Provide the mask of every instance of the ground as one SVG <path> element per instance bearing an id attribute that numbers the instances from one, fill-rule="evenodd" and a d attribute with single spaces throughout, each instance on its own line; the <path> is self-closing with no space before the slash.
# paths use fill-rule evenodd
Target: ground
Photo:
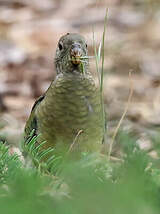
<path id="1" fill-rule="evenodd" d="M 104 24 L 105 8 L 109 8 L 105 42 L 104 83 L 104 98 L 107 114 L 109 140 L 111 137 L 124 111 L 128 99 L 129 93 L 133 85 L 133 95 L 125 118 L 123 121 L 121 128 L 135 135 L 141 148 L 148 150 L 155 158 L 157 154 L 152 149 L 152 144 L 150 139 L 158 135 L 158 128 L 160 124 L 160 99 L 159 95 L 160 87 L 160 76 L 159 72 L 160 62 L 160 46 L 159 33 L 160 15 L 159 11 L 160 5 L 157 0 L 134 0 L 128 1 L 114 0 L 87 0 L 83 1 L 59 0 L 48 0 L 42 1 L 40 5 L 38 0 L 29 1 L 25 0 L 10 0 L 4 1 L 0 0 L 0 113 L 1 120 L 0 129 L 0 136 L 12 144 L 18 144 L 25 123 L 35 99 L 43 93 L 49 85 L 51 80 L 55 77 L 54 58 L 55 50 L 59 37 L 68 32 L 76 32 L 82 34 L 86 39 L 88 43 L 90 57 L 94 55 L 93 46 L 93 32 L 94 30 L 97 48 L 102 38 Z M 95 59 L 90 59 L 90 68 L 97 79 Z M 128 77 L 131 71 L 131 78 Z"/>

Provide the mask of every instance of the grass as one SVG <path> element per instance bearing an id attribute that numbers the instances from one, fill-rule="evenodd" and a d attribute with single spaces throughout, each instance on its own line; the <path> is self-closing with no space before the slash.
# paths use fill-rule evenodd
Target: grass
<path id="1" fill-rule="evenodd" d="M 147 154 L 139 149 L 134 138 L 125 133 L 122 133 L 117 136 L 124 153 L 124 161 L 113 163 L 107 161 L 104 157 L 97 154 L 86 154 L 78 161 L 71 161 L 71 160 L 64 162 L 58 175 L 56 176 L 46 173 L 46 171 L 41 171 L 37 168 L 25 167 L 23 165 L 16 155 L 11 156 L 8 152 L 8 146 L 1 144 L 0 147 L 0 209 L 1 213 L 13 214 L 22 213 L 45 213 L 49 214 L 53 213 L 61 214 L 68 213 L 72 214 L 90 213 L 97 214 L 102 213 L 117 214 L 126 214 L 130 213 L 137 214 L 159 214 L 160 206 L 159 202 L 160 196 L 160 169 L 156 167 L 159 162 L 155 163 Z M 32 147 L 34 147 L 34 143 L 32 140 Z"/>
<path id="2" fill-rule="evenodd" d="M 103 33 L 102 40 L 99 45 L 98 50 L 98 52 L 96 46 L 95 39 L 94 26 L 93 29 L 93 44 L 95 57 L 96 65 L 96 69 L 98 77 L 100 89 L 100 93 L 101 107 L 103 122 L 103 129 L 104 143 L 106 143 L 106 115 L 104 103 L 104 94 L 103 90 L 104 74 L 104 62 L 105 54 L 104 56 L 105 43 L 106 29 L 108 13 L 108 9 L 106 9 L 106 12 L 104 20 L 104 28 Z M 101 66 L 100 68 L 100 64 L 101 62 Z"/>
<path id="3" fill-rule="evenodd" d="M 106 126 L 107 120 L 105 108 L 104 103 L 104 94 L 103 90 L 104 80 L 104 69 L 105 51 L 105 42 L 106 30 L 108 14 L 109 9 L 106 9 L 106 11 L 104 21 L 104 28 L 103 33 L 102 40 L 99 45 L 98 50 L 97 52 L 97 50 L 95 41 L 95 37 L 94 28 L 93 29 L 93 43 L 94 51 L 96 62 L 96 69 L 98 76 L 100 88 L 100 95 L 102 111 L 103 125 L 103 129 L 104 141 L 105 145 L 107 142 L 106 135 L 107 137 L 106 131 L 107 133 Z M 110 161 L 112 149 L 114 142 L 119 130 L 125 116 L 128 110 L 131 100 L 133 92 L 133 89 L 131 77 L 131 73 L 129 73 L 130 87 L 130 91 L 129 96 L 127 102 L 126 108 L 125 108 L 121 118 L 117 126 L 114 131 L 112 139 L 108 149 L 108 155 L 107 153 L 108 159 Z M 100 68 L 100 64 L 101 62 L 101 66 Z"/>

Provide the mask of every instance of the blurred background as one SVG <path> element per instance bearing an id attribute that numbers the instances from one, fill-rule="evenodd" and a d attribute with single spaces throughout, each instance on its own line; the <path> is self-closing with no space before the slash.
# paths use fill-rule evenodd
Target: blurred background
<path id="1" fill-rule="evenodd" d="M 42 94 L 48 87 L 51 81 L 55 77 L 54 60 L 54 56 L 57 43 L 60 37 L 68 32 L 76 32 L 81 34 L 87 39 L 89 50 L 89 55 L 94 56 L 93 45 L 93 26 L 94 28 L 96 44 L 98 46 L 102 38 L 105 12 L 105 8 L 109 8 L 106 37 L 105 42 L 105 59 L 104 66 L 105 70 L 104 83 L 104 98 L 106 106 L 108 124 L 109 136 L 111 136 L 123 113 L 127 102 L 131 85 L 129 78 L 129 72 L 132 72 L 133 96 L 128 111 L 121 128 L 130 132 L 137 137 L 137 141 L 142 148 L 150 151 L 152 155 L 156 156 L 155 152 L 151 151 L 152 145 L 151 139 L 159 133 L 160 117 L 160 11 L 160 1 L 156 0 L 87 0 L 83 1 L 63 0 L 0 0 L 0 136 L 1 140 L 6 140 L 10 143 L 18 143 L 24 127 L 25 122 L 30 113 L 31 108 L 36 98 Z M 90 68 L 97 79 L 95 60 L 91 58 L 90 63 Z"/>

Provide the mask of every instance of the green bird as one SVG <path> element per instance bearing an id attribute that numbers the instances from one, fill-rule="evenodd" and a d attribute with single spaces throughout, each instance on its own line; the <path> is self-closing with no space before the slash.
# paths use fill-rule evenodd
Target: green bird
<path id="1" fill-rule="evenodd" d="M 60 154 L 71 150 L 76 152 L 95 152 L 100 151 L 103 139 L 103 126 L 102 109 L 100 97 L 100 89 L 96 85 L 91 73 L 89 70 L 89 60 L 86 41 L 80 34 L 68 33 L 61 37 L 57 46 L 55 59 L 56 77 L 51 83 L 45 94 L 39 97 L 34 104 L 30 115 L 25 127 L 25 140 L 26 140 L 34 136 L 40 135 L 37 140 L 36 146 L 46 140 L 43 149 L 51 148 L 55 148 L 54 152 Z M 33 129 L 32 136 L 29 135 Z"/>

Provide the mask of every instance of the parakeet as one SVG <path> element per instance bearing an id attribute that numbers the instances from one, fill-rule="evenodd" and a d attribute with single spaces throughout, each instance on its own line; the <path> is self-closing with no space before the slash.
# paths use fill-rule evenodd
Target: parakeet
<path id="1" fill-rule="evenodd" d="M 45 94 L 39 97 L 34 104 L 30 115 L 25 127 L 25 140 L 27 140 L 32 130 L 34 131 L 32 136 L 40 135 L 37 140 L 37 145 L 44 141 L 46 141 L 42 149 L 45 149 L 49 147 L 54 148 L 56 153 L 60 154 L 61 152 L 68 151 L 72 148 L 73 151 L 82 152 L 95 152 L 100 151 L 103 138 L 103 126 L 102 109 L 100 97 L 100 89 L 96 85 L 89 68 L 89 61 L 86 41 L 80 34 L 68 33 L 60 38 L 56 51 L 55 60 L 56 78 L 51 83 Z"/>

